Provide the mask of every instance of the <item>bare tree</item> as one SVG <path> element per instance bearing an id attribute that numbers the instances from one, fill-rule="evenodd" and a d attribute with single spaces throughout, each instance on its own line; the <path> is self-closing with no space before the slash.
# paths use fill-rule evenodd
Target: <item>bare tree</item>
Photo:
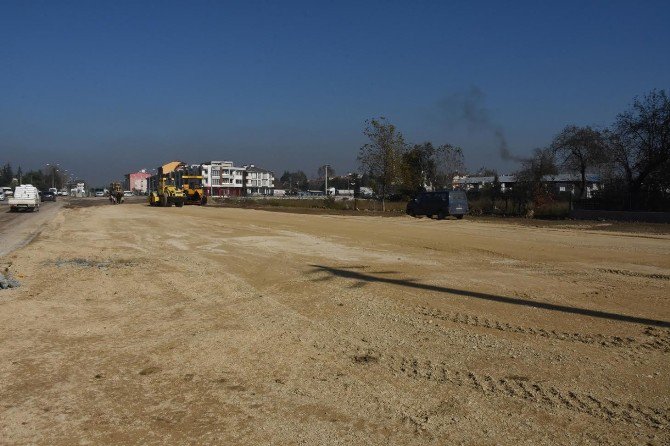
<path id="1" fill-rule="evenodd" d="M 547 188 L 542 178 L 548 175 L 553 175 L 557 173 L 557 168 L 554 155 L 553 150 L 536 148 L 531 157 L 523 161 L 521 170 L 517 171 L 517 184 L 513 189 L 513 193 L 518 205 L 520 211 L 522 205 L 532 202 L 535 209 L 547 201 L 551 200 L 551 193 Z"/>
<path id="2" fill-rule="evenodd" d="M 384 212 L 386 196 L 392 185 L 397 182 L 399 174 L 400 156 L 404 152 L 406 145 L 403 135 L 399 132 L 393 124 L 388 123 L 386 119 L 382 118 L 367 120 L 363 134 L 369 138 L 370 142 L 361 147 L 358 159 L 361 165 L 361 171 L 370 175 L 375 182 L 377 191 L 381 197 Z"/>
<path id="3" fill-rule="evenodd" d="M 449 188 L 452 186 L 454 176 L 465 171 L 464 162 L 464 156 L 461 148 L 450 144 L 443 144 L 436 149 L 436 174 L 434 182 L 436 188 Z"/>
<path id="4" fill-rule="evenodd" d="M 584 127 L 580 127 L 573 125 L 568 125 L 559 134 L 554 137 L 551 145 L 551 149 L 558 158 L 558 162 L 565 168 L 573 172 L 578 172 L 580 175 L 580 188 L 579 197 L 584 198 L 586 191 L 586 174 L 588 169 L 601 165 L 606 161 L 605 140 L 601 132 L 588 126 Z"/>
<path id="5" fill-rule="evenodd" d="M 610 153 L 614 161 L 621 169 L 626 181 L 630 198 L 638 207 L 642 191 L 648 178 L 659 175 L 662 170 L 670 167 L 670 101 L 665 91 L 653 90 L 642 98 L 636 98 L 631 108 L 618 116 L 608 139 Z"/>

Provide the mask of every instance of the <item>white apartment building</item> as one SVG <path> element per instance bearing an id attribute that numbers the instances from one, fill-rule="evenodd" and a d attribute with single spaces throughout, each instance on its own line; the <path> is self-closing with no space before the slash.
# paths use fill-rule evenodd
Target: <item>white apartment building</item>
<path id="1" fill-rule="evenodd" d="M 248 166 L 245 166 L 246 172 L 244 183 L 246 195 L 273 195 L 274 187 L 274 176 L 272 172 L 268 170 L 256 167 L 253 164 Z"/>
<path id="2" fill-rule="evenodd" d="M 201 165 L 203 178 L 203 185 L 208 195 L 221 197 L 236 196 L 240 196 L 244 195 L 244 183 L 245 167 L 235 167 L 231 161 L 211 161 Z"/>

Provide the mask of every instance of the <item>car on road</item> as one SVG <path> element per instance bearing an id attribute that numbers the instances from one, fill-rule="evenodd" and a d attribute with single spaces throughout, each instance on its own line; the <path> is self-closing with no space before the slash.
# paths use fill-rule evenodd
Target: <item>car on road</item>
<path id="1" fill-rule="evenodd" d="M 44 190 L 40 192 L 41 201 L 43 202 L 46 201 L 50 201 L 55 202 L 56 200 L 56 193 L 55 193 L 50 189 L 48 190 Z"/>
<path id="2" fill-rule="evenodd" d="M 131 191 L 124 191 L 123 194 L 124 197 L 131 197 L 133 196 L 133 192 Z"/>
<path id="3" fill-rule="evenodd" d="M 96 191 L 95 193 L 95 197 L 104 197 L 105 195 L 104 191 Z"/>
<path id="4" fill-rule="evenodd" d="M 0 190 L 0 201 L 4 201 L 5 200 L 5 196 L 4 191 Z"/>
<path id="5" fill-rule="evenodd" d="M 443 219 L 451 215 L 461 220 L 468 211 L 468 204 L 467 197 L 464 191 L 457 190 L 451 191 L 427 192 L 420 193 L 412 200 L 407 204 L 406 213 L 411 216 L 415 217 L 423 215 L 430 217 L 437 216 L 438 219 Z"/>
<path id="6" fill-rule="evenodd" d="M 0 187 L 0 191 L 4 193 L 5 197 L 10 197 L 14 195 L 13 189 L 10 187 L 4 186 L 6 187 Z"/>

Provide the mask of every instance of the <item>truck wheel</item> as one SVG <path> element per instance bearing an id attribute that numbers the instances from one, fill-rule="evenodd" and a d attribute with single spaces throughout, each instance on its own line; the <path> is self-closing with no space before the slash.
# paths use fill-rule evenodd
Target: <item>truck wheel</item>
<path id="1" fill-rule="evenodd" d="M 458 215 L 455 217 L 460 220 L 463 219 L 464 215 L 462 214 Z"/>
<path id="2" fill-rule="evenodd" d="M 175 202 L 175 206 L 181 208 L 179 207 L 183 207 L 184 203 L 184 201 L 182 200 L 178 200 Z"/>
<path id="3" fill-rule="evenodd" d="M 446 216 L 444 212 L 442 211 L 440 211 L 437 215 L 437 219 L 439 220 L 443 220 L 445 217 Z"/>

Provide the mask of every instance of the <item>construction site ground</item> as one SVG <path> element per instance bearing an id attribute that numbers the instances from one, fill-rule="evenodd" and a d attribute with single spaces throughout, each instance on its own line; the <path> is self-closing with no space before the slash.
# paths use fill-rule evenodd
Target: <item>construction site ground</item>
<path id="1" fill-rule="evenodd" d="M 619 444 L 661 445 L 670 443 L 670 235 L 665 231 L 602 231 L 602 223 L 537 226 L 473 219 L 439 221 L 425 218 L 301 214 L 215 207 L 152 208 L 142 202 L 114 206 L 103 200 L 48 203 L 37 213 L 7 217 L 0 206 L 0 268 L 21 282 L 21 287 L 0 291 L 0 444 L 243 444 L 319 445 L 456 444 L 490 445 Z"/>

